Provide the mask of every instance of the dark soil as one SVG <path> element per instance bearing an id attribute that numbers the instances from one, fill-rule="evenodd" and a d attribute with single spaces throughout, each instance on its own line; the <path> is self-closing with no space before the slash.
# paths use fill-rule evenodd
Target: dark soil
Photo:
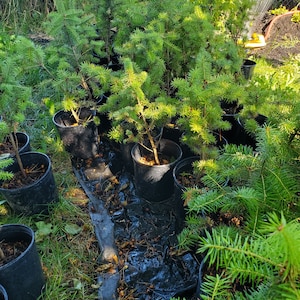
<path id="1" fill-rule="evenodd" d="M 201 181 L 201 175 L 198 175 L 193 172 L 193 170 L 189 170 L 191 171 L 186 171 L 182 172 L 177 175 L 177 180 L 179 184 L 187 188 L 190 187 L 196 187 L 200 188 L 204 187 L 203 183 Z"/>
<path id="2" fill-rule="evenodd" d="M 292 15 L 287 15 L 279 17 L 271 25 L 271 21 L 277 16 L 266 14 L 260 23 L 254 26 L 254 32 L 256 32 L 264 35 L 266 40 L 267 46 L 257 49 L 251 50 L 251 54 L 257 56 L 262 57 L 268 60 L 275 65 L 279 65 L 281 64 L 292 56 L 297 56 L 300 52 L 300 23 L 296 23 L 291 21 Z"/>
<path id="3" fill-rule="evenodd" d="M 0 143 L 0 156 L 1 154 L 5 154 L 7 153 L 13 155 L 15 155 L 15 152 L 11 143 L 8 138 L 4 140 L 3 143 Z M 18 148 L 21 149 L 25 144 L 20 142 L 18 144 Z"/>
<path id="4" fill-rule="evenodd" d="M 24 177 L 21 171 L 16 172 L 11 180 L 3 181 L 1 187 L 5 189 L 17 189 L 32 184 L 42 177 L 45 173 L 46 172 L 45 167 L 44 165 L 39 165 L 35 164 L 25 168 L 26 177 Z"/>
<path id="5" fill-rule="evenodd" d="M 8 263 L 16 258 L 20 255 L 26 250 L 29 245 L 29 242 L 27 241 L 16 241 L 12 242 L 8 241 L 0 241 L 0 267 Z"/>

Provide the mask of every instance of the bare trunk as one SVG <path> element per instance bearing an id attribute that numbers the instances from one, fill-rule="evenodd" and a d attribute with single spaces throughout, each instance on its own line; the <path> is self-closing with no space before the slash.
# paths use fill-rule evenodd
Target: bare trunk
<path id="1" fill-rule="evenodd" d="M 21 172 L 24 177 L 26 177 L 27 176 L 25 171 L 23 165 L 19 152 L 17 138 L 16 139 L 16 135 L 15 131 L 13 134 L 12 131 L 9 135 L 9 137 L 13 147 L 17 161 L 18 164 Z"/>

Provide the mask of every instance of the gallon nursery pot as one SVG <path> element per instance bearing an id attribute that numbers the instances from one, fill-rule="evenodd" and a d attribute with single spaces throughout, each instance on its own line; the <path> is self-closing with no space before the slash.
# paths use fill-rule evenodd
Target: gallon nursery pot
<path id="1" fill-rule="evenodd" d="M 223 120 L 228 121 L 231 125 L 231 129 L 226 131 L 221 132 L 223 137 L 227 140 L 229 144 L 242 145 L 244 145 L 249 146 L 256 150 L 256 145 L 257 143 L 255 135 L 247 131 L 244 125 L 244 120 L 240 118 L 239 114 L 225 114 L 222 116 Z M 261 127 L 265 125 L 267 123 L 268 119 L 266 116 L 259 114 L 253 119 L 256 121 L 257 125 Z"/>
<path id="2" fill-rule="evenodd" d="M 255 66 L 256 66 L 256 62 L 253 61 L 248 59 L 245 59 L 242 65 L 241 70 L 243 75 L 245 79 L 250 80 L 252 78 Z"/>
<path id="3" fill-rule="evenodd" d="M 138 144 L 133 147 L 131 153 L 133 161 L 134 167 L 134 179 L 138 196 L 142 197 L 147 200 L 151 202 L 159 202 L 167 199 L 173 195 L 174 190 L 174 186 L 172 174 L 173 169 L 177 162 L 181 159 L 182 155 L 182 151 L 179 145 L 172 141 L 165 139 L 161 139 L 159 146 L 159 151 L 172 159 L 172 163 L 151 166 L 143 164 L 140 160 L 143 155 L 148 151 Z"/>
<path id="4" fill-rule="evenodd" d="M 184 192 L 188 186 L 185 186 L 183 182 L 180 181 L 179 177 L 180 173 L 184 172 L 188 174 L 193 172 L 193 163 L 201 158 L 198 156 L 192 156 L 183 159 L 176 164 L 173 170 L 174 188 L 174 202 L 176 203 L 177 223 L 178 233 L 182 230 L 184 226 L 185 214 L 184 201 L 182 197 Z"/>
<path id="5" fill-rule="evenodd" d="M 192 186 L 187 186 L 182 182 L 179 179 L 180 172 L 181 173 L 192 173 L 193 171 L 193 163 L 198 160 L 200 160 L 200 157 L 198 156 L 190 156 L 192 157 L 188 157 L 182 160 L 177 163 L 173 170 L 173 174 L 175 190 L 175 195 L 178 194 L 180 198 L 182 198 L 182 194 L 186 189 L 187 188 Z"/>
<path id="6" fill-rule="evenodd" d="M 31 151 L 30 140 L 29 136 L 26 133 L 22 132 L 17 132 L 16 134 L 18 142 L 21 146 L 19 150 L 19 153 L 23 153 Z"/>
<path id="7" fill-rule="evenodd" d="M 22 132 L 17 132 L 16 135 L 17 144 L 18 144 L 19 153 L 22 153 L 27 152 L 31 150 L 30 142 L 30 138 L 29 137 L 26 133 Z M 3 147 L 0 147 L 0 154 L 4 154 L 7 151 L 11 152 L 10 156 L 12 157 L 16 155 L 13 153 L 12 152 L 12 146 L 8 136 L 4 139 L 3 143 Z M 6 144 L 11 145 L 7 147 L 11 150 L 6 150 L 5 145 Z"/>
<path id="8" fill-rule="evenodd" d="M 27 152 L 20 155 L 25 169 L 34 166 L 43 166 L 44 174 L 39 179 L 32 183 L 19 188 L 7 188 L 2 186 L 3 182 L 0 182 L 0 193 L 4 196 L 8 203 L 15 212 L 25 215 L 30 215 L 49 212 L 49 204 L 57 202 L 58 198 L 58 194 L 52 170 L 50 158 L 45 154 L 37 152 Z M 20 170 L 16 159 L 13 164 L 6 169 L 6 170 L 14 173 Z"/>
<path id="9" fill-rule="evenodd" d="M 84 159 L 95 157 L 97 153 L 98 147 L 98 130 L 96 125 L 92 119 L 95 114 L 92 110 L 83 108 L 80 112 L 79 117 L 84 120 L 85 119 L 91 118 L 91 120 L 87 121 L 86 124 L 76 124 L 75 120 L 71 112 L 64 111 L 62 110 L 57 112 L 53 117 L 53 122 L 58 130 L 59 134 L 61 138 L 66 151 L 70 153 L 73 157 Z"/>
<path id="10" fill-rule="evenodd" d="M 41 295 L 45 282 L 45 280 L 39 256 L 36 248 L 33 230 L 25 225 L 17 224 L 8 224 L 0 226 L 0 234 L 1 248 L 4 253 L 4 257 L 6 256 L 7 261 L 4 259 L 0 259 L 0 284 L 5 288 L 9 300 L 36 300 Z M 9 258 L 12 246 L 17 254 Z"/>

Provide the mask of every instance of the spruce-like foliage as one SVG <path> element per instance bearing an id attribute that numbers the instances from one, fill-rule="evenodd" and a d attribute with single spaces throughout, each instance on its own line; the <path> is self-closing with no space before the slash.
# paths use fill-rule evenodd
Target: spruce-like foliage
<path id="1" fill-rule="evenodd" d="M 9 35 L 3 31 L 1 32 L 0 53 L 0 76 L 1 80 L 0 85 L 0 109 L 1 115 L 0 136 L 0 140 L 3 140 L 5 136 L 9 135 L 10 141 L 14 149 L 15 154 L 21 170 L 26 177 L 25 171 L 24 173 L 22 162 L 19 156 L 18 149 L 17 140 L 15 136 L 20 124 L 26 119 L 26 110 L 30 107 L 34 105 L 32 99 L 32 89 L 30 85 L 30 74 L 36 74 L 39 67 L 39 62 L 43 54 L 42 50 L 27 38 L 20 36 Z"/>
<path id="2" fill-rule="evenodd" d="M 91 107 L 95 106 L 97 100 L 109 87 L 110 71 L 104 67 L 99 65 L 100 58 L 105 56 L 104 41 L 98 37 L 97 28 L 94 24 L 96 20 L 95 16 L 77 7 L 75 1 L 55 1 L 57 10 L 50 13 L 44 24 L 45 31 L 54 39 L 45 47 L 46 58 L 43 65 L 44 69 L 44 78 L 42 85 L 48 88 L 48 97 L 55 105 L 56 109 L 60 109 L 71 110 L 76 121 L 80 122 L 77 110 L 83 107 Z"/>
<path id="3" fill-rule="evenodd" d="M 192 2 L 200 7 L 201 9 L 210 11 L 211 16 L 212 24 L 218 28 L 223 34 L 228 36 L 236 42 L 243 34 L 243 30 L 245 26 L 245 22 L 249 20 L 249 11 L 255 2 L 254 0 L 234 1 L 228 1 L 212 0 L 214 1 L 206 0 L 192 0 Z"/>
<path id="4" fill-rule="evenodd" d="M 217 166 L 211 169 L 206 167 L 205 170 L 206 175 L 202 179 L 206 186 L 206 190 L 192 189 L 188 189 L 184 196 L 188 205 L 188 209 L 191 214 L 198 214 L 203 211 L 207 214 L 223 212 L 229 212 L 236 216 L 242 215 L 248 232 L 256 232 L 258 224 L 265 219 L 266 214 L 271 211 L 279 212 L 283 211 L 288 218 L 293 218 L 297 216 L 298 189 L 297 164 L 293 163 L 295 155 L 293 150 L 288 143 L 283 143 L 279 137 L 282 133 L 274 128 L 267 126 L 260 129 L 258 136 L 258 152 L 254 152 L 250 147 L 231 145 L 226 145 L 222 153 L 215 162 Z M 228 185 L 220 185 L 219 183 L 225 180 L 227 177 Z"/>
<path id="5" fill-rule="evenodd" d="M 244 236 L 242 232 L 238 232 L 232 235 L 230 227 L 226 228 L 213 228 L 210 234 L 208 231 L 205 236 L 199 238 L 199 245 L 198 252 L 206 255 L 208 266 L 214 266 L 217 273 L 224 272 L 225 278 L 229 279 L 231 283 L 237 281 L 242 285 L 249 286 L 249 289 L 243 291 L 244 294 L 238 292 L 238 299 L 254 299 L 252 295 L 264 295 L 266 299 L 270 299 L 271 295 L 275 299 L 293 299 L 297 294 L 299 297 L 299 289 L 300 255 L 298 246 L 300 237 L 299 230 L 300 223 L 296 220 L 287 222 L 283 214 L 279 217 L 276 213 L 269 213 L 266 221 L 260 227 L 259 234 L 252 237 L 248 236 Z M 202 292 L 206 297 L 214 295 L 214 299 L 224 299 L 224 293 L 228 293 L 232 292 L 232 286 L 230 290 L 227 285 L 215 285 L 218 283 L 217 276 L 213 282 L 210 276 L 209 281 L 202 286 Z"/>
<path id="6" fill-rule="evenodd" d="M 93 50 L 96 57 L 100 58 L 101 64 L 105 64 L 109 65 L 113 62 L 115 53 L 113 48 L 114 38 L 116 30 L 115 25 L 112 23 L 114 19 L 116 12 L 117 0 L 101 0 L 95 1 L 91 0 L 83 2 L 77 0 L 77 5 L 75 6 L 73 3 L 72 7 L 76 7 L 82 10 L 88 15 L 93 16 L 93 22 L 92 26 L 96 33 L 96 41 L 100 42 Z"/>
<path id="7" fill-rule="evenodd" d="M 196 58 L 199 52 L 205 49 L 211 53 L 213 63 L 220 69 L 232 69 L 232 64 L 237 71 L 241 64 L 240 53 L 240 49 L 232 39 L 224 34 L 216 34 L 220 28 L 213 25 L 211 12 L 190 1 L 173 0 L 171 5 L 169 1 L 162 1 L 158 4 L 153 2 L 149 6 L 150 12 L 153 8 L 157 12 L 152 19 L 141 28 L 137 28 L 121 46 L 117 48 L 118 52 L 129 57 L 144 70 L 148 72 L 154 81 L 170 95 L 174 94 L 174 89 L 171 83 L 174 78 L 185 78 L 190 70 L 195 66 Z M 220 47 L 222 47 L 222 51 L 219 51 Z"/>
<path id="8" fill-rule="evenodd" d="M 176 103 L 162 91 L 156 94 L 151 91 L 151 79 L 146 71 L 138 72 L 136 71 L 132 62 L 128 57 L 123 60 L 124 66 L 124 71 L 118 76 L 113 79 L 112 94 L 107 100 L 107 102 L 99 107 L 99 112 L 108 112 L 113 122 L 113 127 L 110 133 L 110 137 L 120 142 L 137 142 L 146 147 L 150 147 L 154 155 L 156 164 L 161 164 L 158 157 L 157 142 L 156 137 L 163 126 L 167 124 L 176 112 Z"/>
<path id="9" fill-rule="evenodd" d="M 216 137 L 215 133 L 219 130 L 225 130 L 230 128 L 230 124 L 222 119 L 223 110 L 220 102 L 222 98 L 229 102 L 233 102 L 237 99 L 245 97 L 243 86 L 236 81 L 234 74 L 236 66 L 233 65 L 227 69 L 223 68 L 223 62 L 220 60 L 214 60 L 213 54 L 206 50 L 201 50 L 198 54 L 196 60 L 196 66 L 190 70 L 187 78 L 178 78 L 173 81 L 173 85 L 177 90 L 177 95 L 181 100 L 178 112 L 179 117 L 177 123 L 184 132 L 183 141 L 196 153 L 200 155 L 201 159 L 207 159 L 214 156 L 210 145 L 216 144 Z"/>
<path id="10" fill-rule="evenodd" d="M 13 159 L 11 158 L 4 158 L 0 157 L 0 181 L 11 180 L 9 179 L 13 178 L 13 174 L 12 173 L 5 170 L 5 168 L 9 166 L 13 163 Z"/>

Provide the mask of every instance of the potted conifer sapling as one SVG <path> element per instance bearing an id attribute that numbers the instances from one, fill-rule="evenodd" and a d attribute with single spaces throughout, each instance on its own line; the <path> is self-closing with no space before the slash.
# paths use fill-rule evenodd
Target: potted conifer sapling
<path id="1" fill-rule="evenodd" d="M 95 108 L 101 97 L 109 88 L 110 71 L 106 68 L 99 65 L 100 59 L 106 54 L 102 50 L 104 46 L 104 41 L 99 39 L 94 24 L 95 18 L 92 14 L 88 14 L 82 9 L 77 8 L 73 3 L 65 4 L 67 2 L 57 1 L 57 10 L 50 13 L 47 18 L 44 24 L 45 29 L 48 35 L 53 37 L 45 49 L 46 58 L 44 63 L 45 79 L 43 83 L 47 86 L 51 92 L 50 96 L 45 98 L 46 103 L 50 107 L 53 114 L 53 121 L 58 130 L 66 150 L 74 157 L 85 159 L 96 156 L 99 142 L 99 138 L 97 124 L 99 120 L 97 117 Z"/>
<path id="2" fill-rule="evenodd" d="M 151 92 L 151 79 L 145 71 L 139 73 L 135 71 L 133 62 L 129 58 L 125 58 L 123 62 L 124 66 L 124 71 L 120 76 L 113 78 L 112 94 L 104 105 L 99 108 L 102 112 L 108 112 L 113 124 L 112 129 L 109 134 L 110 138 L 122 143 L 134 143 L 131 152 L 134 165 L 135 184 L 139 195 L 150 201 L 161 201 L 166 199 L 172 195 L 173 191 L 173 187 L 172 170 L 176 162 L 180 160 L 182 153 L 181 149 L 179 145 L 169 140 L 165 140 L 161 138 L 161 130 L 170 120 L 176 113 L 176 103 L 161 90 L 155 94 Z"/>
<path id="3" fill-rule="evenodd" d="M 12 39 L 1 53 L 0 71 L 2 80 L 0 86 L 0 110 L 2 115 L 2 119 L 0 129 L 0 135 L 2 138 L 8 135 L 14 150 L 14 162 L 4 170 L 14 174 L 12 178 L 2 178 L 0 185 L 0 191 L 6 199 L 8 203 L 17 213 L 32 214 L 47 211 L 49 203 L 56 201 L 57 197 L 56 187 L 51 168 L 50 158 L 46 154 L 35 152 L 31 152 L 19 153 L 19 148 L 15 138 L 18 127 L 25 119 L 26 115 L 26 109 L 34 104 L 31 99 L 31 88 L 26 85 L 26 71 L 28 67 L 33 67 L 33 61 L 25 61 L 22 65 L 24 49 L 30 52 L 32 57 L 38 56 L 40 49 L 36 48 L 33 42 L 24 37 L 17 37 L 16 40 Z"/>

